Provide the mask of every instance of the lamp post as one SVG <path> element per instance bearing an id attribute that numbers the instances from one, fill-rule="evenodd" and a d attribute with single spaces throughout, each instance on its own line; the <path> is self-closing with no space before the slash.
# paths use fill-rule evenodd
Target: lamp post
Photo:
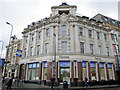
<path id="1" fill-rule="evenodd" d="M 5 23 L 11 26 L 11 31 L 9 43 L 8 49 L 7 58 L 5 60 L 5 65 L 6 63 L 5 67 L 3 80 L 5 79 L 6 74 L 6 70 L 7 64 L 9 61 L 8 55 L 9 53 L 9 49 L 11 41 L 12 34 L 13 28 L 12 24 L 11 24 L 8 22 Z M 3 82 L 4 82 L 5 81 L 3 81 Z"/>
<path id="2" fill-rule="evenodd" d="M 0 43 L 1 41 L 2 43 L 1 55 L 0 58 L 2 58 L 2 54 L 4 42 L 2 41 L 0 39 Z"/>

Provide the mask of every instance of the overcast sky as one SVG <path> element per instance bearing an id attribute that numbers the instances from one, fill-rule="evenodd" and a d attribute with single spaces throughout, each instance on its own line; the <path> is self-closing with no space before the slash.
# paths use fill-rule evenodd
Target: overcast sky
<path id="1" fill-rule="evenodd" d="M 56 6 L 60 5 L 63 1 L 65 1 L 70 5 L 76 5 L 77 7 L 77 13 L 84 15 L 91 18 L 92 17 L 99 13 L 112 18 L 118 20 L 118 1 L 120 1 L 120 0 L 0 0 L 0 34 L 0 40 L 4 41 L 4 50 L 2 56 L 3 58 L 5 55 L 5 50 L 6 50 L 5 46 L 8 45 L 10 37 L 11 30 L 11 26 L 6 24 L 7 21 L 13 25 L 13 32 L 12 34 L 17 36 L 18 38 L 22 38 L 22 34 L 21 33 L 27 26 L 33 22 L 35 22 L 42 19 L 46 17 L 49 17 L 51 13 L 51 8 L 52 6 Z M 1 50 L 2 44 L 0 41 L 0 56 L 1 54 Z"/>

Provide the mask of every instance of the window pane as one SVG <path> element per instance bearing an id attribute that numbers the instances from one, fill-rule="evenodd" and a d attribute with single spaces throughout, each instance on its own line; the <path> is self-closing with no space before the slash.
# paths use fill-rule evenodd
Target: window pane
<path id="1" fill-rule="evenodd" d="M 50 34 L 49 31 L 51 30 L 47 29 L 46 30 L 46 35 L 47 37 L 51 35 Z"/>
<path id="2" fill-rule="evenodd" d="M 90 29 L 89 32 L 88 30 L 89 38 L 92 38 L 92 31 Z"/>
<path id="3" fill-rule="evenodd" d="M 38 45 L 37 48 L 37 55 L 40 55 L 40 45 Z"/>
<path id="4" fill-rule="evenodd" d="M 37 63 L 37 67 L 38 69 L 40 64 L 38 63 Z"/>
<path id="5" fill-rule="evenodd" d="M 80 36 L 83 36 L 83 28 L 80 27 L 79 29 L 80 31 Z"/>
<path id="6" fill-rule="evenodd" d="M 102 52 L 100 44 L 98 47 L 99 51 L 99 55 L 102 56 Z"/>
<path id="7" fill-rule="evenodd" d="M 39 35 L 39 39 L 41 39 L 41 32 L 40 30 L 38 37 Z"/>
<path id="8" fill-rule="evenodd" d="M 80 42 L 80 52 L 84 54 L 84 42 Z"/>
<path id="9" fill-rule="evenodd" d="M 36 63 L 33 63 L 33 68 L 36 68 Z"/>
<path id="10" fill-rule="evenodd" d="M 66 26 L 64 24 L 62 27 L 62 35 L 66 35 Z"/>
<path id="11" fill-rule="evenodd" d="M 105 41 L 107 41 L 107 35 L 105 33 L 104 36 Z"/>
<path id="12" fill-rule="evenodd" d="M 62 42 L 62 53 L 67 53 L 67 42 Z"/>
<path id="13" fill-rule="evenodd" d="M 49 52 L 49 44 L 47 42 L 45 45 L 45 53 L 48 54 Z"/>
<path id="14" fill-rule="evenodd" d="M 90 44 L 90 53 L 93 54 L 93 44 Z"/>

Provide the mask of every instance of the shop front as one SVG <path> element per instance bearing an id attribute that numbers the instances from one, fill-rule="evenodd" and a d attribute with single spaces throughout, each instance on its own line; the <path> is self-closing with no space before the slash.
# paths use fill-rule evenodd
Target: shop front
<path id="1" fill-rule="evenodd" d="M 60 83 L 64 83 L 62 82 L 67 81 L 70 85 L 70 61 L 60 61 L 59 64 L 59 71 L 60 79 Z"/>

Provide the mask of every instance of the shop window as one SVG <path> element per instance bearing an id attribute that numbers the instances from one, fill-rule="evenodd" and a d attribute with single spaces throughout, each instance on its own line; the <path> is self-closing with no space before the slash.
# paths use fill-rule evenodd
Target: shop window
<path id="1" fill-rule="evenodd" d="M 74 63 L 74 78 L 77 78 L 77 65 L 76 67 L 77 62 L 75 60 Z"/>
<path id="2" fill-rule="evenodd" d="M 43 80 L 46 80 L 47 78 L 47 62 L 44 62 L 44 67 L 43 76 Z"/>
<path id="3" fill-rule="evenodd" d="M 82 71 L 83 81 L 87 75 L 86 62 L 84 60 L 82 63 Z"/>
<path id="4" fill-rule="evenodd" d="M 59 71 L 60 75 L 60 82 L 67 81 L 68 81 L 69 84 L 70 82 L 70 61 L 60 61 L 59 63 L 60 71 L 59 69 L 60 73 Z"/>
<path id="5" fill-rule="evenodd" d="M 100 72 L 100 76 L 101 80 L 105 80 L 105 74 L 104 67 L 104 63 L 100 62 L 102 63 L 99 63 Z"/>
<path id="6" fill-rule="evenodd" d="M 91 80 L 97 80 L 96 75 L 96 63 L 94 62 L 90 62 L 91 72 Z"/>
<path id="7" fill-rule="evenodd" d="M 32 64 L 28 64 L 28 80 L 39 80 L 39 63 L 30 63 Z"/>
<path id="8" fill-rule="evenodd" d="M 109 63 L 107 65 L 108 69 L 109 79 L 112 80 L 113 78 L 112 65 L 113 64 Z"/>

